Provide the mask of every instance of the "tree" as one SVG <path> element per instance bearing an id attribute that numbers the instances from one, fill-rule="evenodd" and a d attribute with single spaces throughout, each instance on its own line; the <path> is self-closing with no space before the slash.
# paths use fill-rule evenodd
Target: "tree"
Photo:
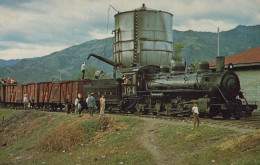
<path id="1" fill-rule="evenodd" d="M 177 62 L 182 62 L 182 58 L 181 54 L 182 50 L 186 45 L 186 43 L 178 43 L 178 42 L 174 44 L 174 53 L 173 60 Z"/>

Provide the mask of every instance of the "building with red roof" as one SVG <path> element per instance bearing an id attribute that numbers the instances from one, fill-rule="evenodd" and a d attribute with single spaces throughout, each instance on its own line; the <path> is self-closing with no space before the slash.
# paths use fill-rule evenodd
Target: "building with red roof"
<path id="1" fill-rule="evenodd" d="M 260 64 L 260 47 L 255 47 L 257 48 L 254 48 L 229 56 L 225 58 L 225 65 L 228 66 L 228 64 L 232 63 L 234 67 L 235 68 L 242 67 L 255 66 L 259 66 Z M 216 61 L 212 61 L 214 62 L 209 63 L 209 65 L 211 68 L 216 66 Z"/>
<path id="2" fill-rule="evenodd" d="M 260 103 L 260 47 L 257 47 L 229 56 L 225 58 L 225 67 L 227 68 L 230 63 L 234 64 L 233 65 L 233 69 L 236 73 L 240 79 L 241 89 L 241 90 L 244 94 L 246 99 L 251 103 L 258 102 Z M 216 65 L 216 61 L 214 61 L 209 63 L 210 68 L 214 70 L 214 69 Z M 256 113 L 256 114 L 260 114 L 260 104 Z"/>

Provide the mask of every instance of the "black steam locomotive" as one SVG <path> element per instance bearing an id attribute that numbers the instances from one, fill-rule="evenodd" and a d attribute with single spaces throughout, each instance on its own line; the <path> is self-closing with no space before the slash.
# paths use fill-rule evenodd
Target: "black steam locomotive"
<path id="1" fill-rule="evenodd" d="M 216 71 L 209 70 L 209 64 L 205 62 L 200 63 L 200 69 L 196 72 L 185 72 L 185 66 L 181 63 L 174 63 L 171 72 L 169 66 L 156 66 L 152 65 L 137 67 L 126 68 L 121 70 L 125 77 L 124 83 L 121 79 L 115 80 L 114 78 L 114 85 L 112 89 L 116 91 L 115 98 L 112 99 L 117 101 L 119 109 L 124 112 L 137 113 L 141 113 L 146 114 L 151 113 L 161 115 L 170 115 L 174 116 L 181 115 L 186 116 L 190 115 L 190 111 L 192 106 L 196 100 L 199 104 L 200 116 L 206 116 L 213 117 L 220 114 L 226 119 L 228 119 L 232 116 L 236 119 L 240 119 L 243 115 L 247 116 L 251 116 L 252 111 L 258 107 L 254 104 L 248 104 L 241 91 L 240 90 L 240 82 L 238 77 L 230 66 L 228 70 L 224 70 L 224 57 L 218 57 L 217 62 Z M 85 92 L 88 92 L 89 90 L 96 91 L 101 87 L 106 88 L 106 81 L 102 80 L 100 81 L 104 82 L 98 85 L 92 84 L 94 86 L 85 86 Z M 117 68 L 117 64 L 111 61 L 96 55 L 92 54 L 88 57 L 93 56 Z M 111 111 L 114 107 L 118 107 L 113 104 L 113 106 L 107 105 L 107 108 Z M 242 104 L 242 99 L 245 99 L 246 104 Z"/>

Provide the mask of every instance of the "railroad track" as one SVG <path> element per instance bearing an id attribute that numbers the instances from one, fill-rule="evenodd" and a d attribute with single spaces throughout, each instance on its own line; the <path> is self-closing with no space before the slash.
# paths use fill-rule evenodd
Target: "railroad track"
<path id="1" fill-rule="evenodd" d="M 241 129 L 253 129 L 260 130 L 260 116 L 253 116 L 255 117 L 250 117 L 244 118 L 244 117 L 239 120 L 232 119 L 228 120 L 225 120 L 221 118 L 215 118 L 211 119 L 207 118 L 200 118 L 200 122 L 201 124 L 205 124 L 213 126 L 236 127 L 234 128 Z M 179 122 L 183 122 L 189 124 L 193 124 L 193 117 L 175 117 L 163 116 L 147 115 L 143 115 L 125 114 L 116 114 L 119 115 L 128 116 L 132 117 L 143 118 L 157 119 L 173 121 Z"/>
<path id="2" fill-rule="evenodd" d="M 224 120 L 222 117 L 210 119 L 208 118 L 200 118 L 200 122 L 201 124 L 205 124 L 213 126 L 236 127 L 234 128 L 243 129 L 255 129 L 260 130 L 260 116 L 255 116 L 251 117 L 244 117 L 239 120 L 232 119 L 228 120 Z M 150 115 L 132 114 L 114 113 L 110 113 L 112 114 L 126 116 L 132 117 L 143 118 L 157 119 L 173 121 L 179 122 L 183 122 L 188 124 L 192 124 L 193 122 L 193 117 L 180 117 L 164 116 Z M 17 108 L 10 107 L 6 107 L 4 108 L 11 109 L 18 109 L 22 110 L 24 108 L 22 107 L 15 107 Z M 44 111 L 50 111 L 46 109 L 35 109 L 37 112 L 37 110 Z M 60 112 L 62 111 L 57 111 Z"/>

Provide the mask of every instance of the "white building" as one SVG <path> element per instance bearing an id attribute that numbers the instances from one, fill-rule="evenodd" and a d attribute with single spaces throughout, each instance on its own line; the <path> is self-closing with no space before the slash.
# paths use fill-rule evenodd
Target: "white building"
<path id="1" fill-rule="evenodd" d="M 225 58 L 225 65 L 227 69 L 228 64 L 232 63 L 234 67 L 233 68 L 233 69 L 239 77 L 240 78 L 241 90 L 244 94 L 245 98 L 247 99 L 249 103 L 253 103 L 257 102 L 260 103 L 260 47 L 255 47 L 257 48 L 250 49 L 246 51 L 242 52 L 229 56 Z M 209 64 L 210 68 L 214 68 L 216 65 L 216 61 L 214 61 Z M 260 115 L 260 106 L 259 104 L 258 109 L 255 113 Z"/>

